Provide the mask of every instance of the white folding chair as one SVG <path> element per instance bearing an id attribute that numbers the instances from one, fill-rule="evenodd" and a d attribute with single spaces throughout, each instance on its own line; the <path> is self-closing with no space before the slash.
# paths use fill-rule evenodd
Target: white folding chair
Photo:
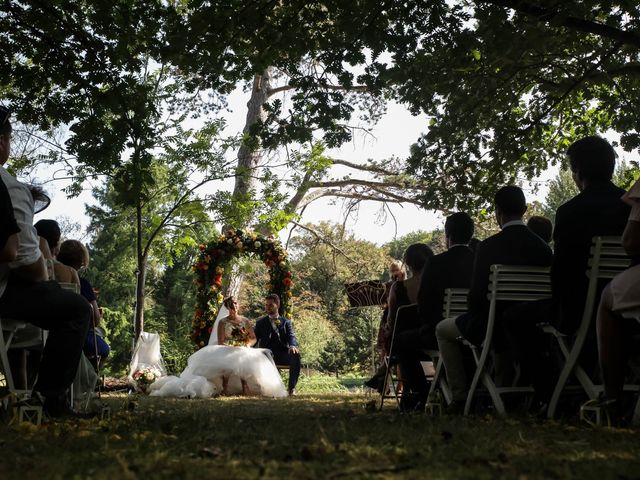
<path id="1" fill-rule="evenodd" d="M 6 386 L 11 394 L 19 395 L 25 392 L 21 391 L 17 391 L 15 385 L 8 357 L 9 350 L 12 346 L 14 338 L 17 332 L 28 327 L 28 323 L 10 319 L 0 318 L 0 328 L 1 332 L 0 337 L 0 360 L 2 364 L 2 373 L 3 371 Z"/>
<path id="2" fill-rule="evenodd" d="M 436 408 L 441 409 L 442 405 L 438 397 L 440 391 L 447 404 L 451 403 L 453 397 L 443 372 L 443 363 L 441 359 L 439 350 L 425 350 L 434 363 L 435 373 L 431 384 L 427 402 L 427 409 L 433 412 Z M 467 300 L 469 289 L 453 288 L 445 289 L 443 303 L 443 319 L 455 317 L 467 311 Z"/>
<path id="3" fill-rule="evenodd" d="M 492 343 L 498 304 L 503 302 L 516 303 L 532 301 L 551 297 L 551 289 L 549 268 L 545 267 L 502 265 L 492 265 L 490 271 L 488 297 L 490 304 L 486 334 L 482 345 L 478 347 L 465 340 L 462 342 L 471 347 L 476 366 L 475 373 L 468 394 L 464 411 L 465 416 L 469 414 L 480 381 L 490 395 L 497 414 L 504 415 L 506 411 L 501 396 L 508 393 L 533 393 L 533 388 L 529 386 L 523 387 L 513 385 L 497 387 L 488 369 L 487 359 L 492 350 Z"/>
<path id="4" fill-rule="evenodd" d="M 380 411 L 384 406 L 384 399 L 393 397 L 396 401 L 399 408 L 400 406 L 400 399 L 397 390 L 397 384 L 399 380 L 393 374 L 393 366 L 398 364 L 394 361 L 393 352 L 396 333 L 399 323 L 404 321 L 404 319 L 417 316 L 417 304 L 412 304 L 399 307 L 396 313 L 396 316 L 392 333 L 391 342 L 388 354 L 384 359 L 385 373 L 382 390 L 380 396 Z M 387 389 L 391 389 L 391 395 L 387 395 Z"/>
<path id="5" fill-rule="evenodd" d="M 548 418 L 554 418 L 560 397 L 567 385 L 569 378 L 572 374 L 577 378 L 580 387 L 586 394 L 590 400 L 595 400 L 603 390 L 603 386 L 595 384 L 579 362 L 579 358 L 593 322 L 594 312 L 600 299 L 598 295 L 598 285 L 610 280 L 630 265 L 630 259 L 622 247 L 620 237 L 593 237 L 587 273 L 589 281 L 582 318 L 579 328 L 573 336 L 564 335 L 552 326 L 547 324 L 541 326 L 545 332 L 552 334 L 556 339 L 565 362 L 555 387 L 547 412 Z M 625 386 L 625 389 L 638 389 L 634 386 Z"/>

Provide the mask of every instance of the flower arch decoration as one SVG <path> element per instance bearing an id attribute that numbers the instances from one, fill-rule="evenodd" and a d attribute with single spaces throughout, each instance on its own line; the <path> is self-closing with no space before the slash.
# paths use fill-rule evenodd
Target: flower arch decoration
<path id="1" fill-rule="evenodd" d="M 199 246 L 200 253 L 192 268 L 196 275 L 196 282 L 197 288 L 195 313 L 192 325 L 191 337 L 198 349 L 207 345 L 217 315 L 223 301 L 222 286 L 222 278 L 226 267 L 230 260 L 241 255 L 252 255 L 261 259 L 269 270 L 270 281 L 267 289 L 269 293 L 277 293 L 281 300 L 280 313 L 290 318 L 291 314 L 290 302 L 292 281 L 292 275 L 287 253 L 283 248 L 280 242 L 273 237 L 266 237 L 253 232 L 236 229 L 229 229 L 215 240 Z"/>

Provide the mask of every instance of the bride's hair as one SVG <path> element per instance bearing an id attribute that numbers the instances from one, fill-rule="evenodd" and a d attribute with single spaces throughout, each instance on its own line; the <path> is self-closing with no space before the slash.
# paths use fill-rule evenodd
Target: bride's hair
<path id="1" fill-rule="evenodd" d="M 223 304 L 227 309 L 231 309 L 233 306 L 233 304 L 237 302 L 236 298 L 233 296 L 229 296 L 223 300 Z"/>

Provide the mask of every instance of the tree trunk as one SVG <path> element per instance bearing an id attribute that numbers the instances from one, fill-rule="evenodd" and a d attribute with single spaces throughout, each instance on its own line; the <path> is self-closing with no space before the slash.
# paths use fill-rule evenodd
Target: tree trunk
<path id="1" fill-rule="evenodd" d="M 258 122 L 265 119 L 266 115 L 263 106 L 268 101 L 271 84 L 271 68 L 269 67 L 261 74 L 254 77 L 253 87 L 251 91 L 251 96 L 247 104 L 248 109 L 243 133 L 245 138 L 239 149 L 233 194 L 233 200 L 242 201 L 252 196 L 255 191 L 256 185 L 255 173 L 261 158 L 261 153 L 258 141 L 251 134 L 252 127 Z M 242 225 L 225 225 L 224 229 L 231 227 L 246 227 L 253 219 L 245 219 Z"/>
<path id="2" fill-rule="evenodd" d="M 261 120 L 265 119 L 266 115 L 263 106 L 268 101 L 271 84 L 271 68 L 269 67 L 261 74 L 254 77 L 253 85 L 250 98 L 247 104 L 247 112 L 245 124 L 243 131 L 245 138 L 238 151 L 238 159 L 235 177 L 235 183 L 232 197 L 237 203 L 254 196 L 257 182 L 255 174 L 261 158 L 261 152 L 258 141 L 251 134 L 252 126 Z M 239 292 L 243 278 L 238 272 L 238 268 L 233 267 L 226 281 L 225 296 L 235 295 Z M 227 222 L 223 227 L 223 232 L 230 228 L 244 228 L 251 224 L 253 218 L 245 218 L 239 225 L 237 219 L 235 226 Z"/>
<path id="3" fill-rule="evenodd" d="M 144 328 L 144 307 L 145 293 L 146 271 L 146 256 L 143 252 L 142 239 L 142 205 L 139 199 L 136 205 L 136 258 L 137 262 L 136 295 L 134 319 L 134 345 Z"/>

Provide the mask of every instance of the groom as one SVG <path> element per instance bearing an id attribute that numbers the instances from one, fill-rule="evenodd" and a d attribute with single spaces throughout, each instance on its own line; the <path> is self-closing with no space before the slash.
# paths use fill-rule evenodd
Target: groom
<path id="1" fill-rule="evenodd" d="M 279 314 L 280 299 L 277 294 L 270 294 L 265 297 L 265 310 L 267 315 L 261 318 L 256 321 L 255 332 L 257 340 L 257 347 L 271 349 L 276 365 L 289 365 L 289 378 L 288 391 L 290 396 L 295 394 L 295 387 L 298 381 L 301 365 L 300 354 L 297 346 L 297 342 L 293 328 L 292 322 Z"/>

